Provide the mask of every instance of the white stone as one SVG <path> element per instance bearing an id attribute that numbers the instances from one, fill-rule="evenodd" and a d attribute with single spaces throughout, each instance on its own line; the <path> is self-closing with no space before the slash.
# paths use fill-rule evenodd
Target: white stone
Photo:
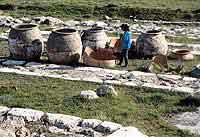
<path id="1" fill-rule="evenodd" d="M 116 131 L 112 134 L 107 137 L 147 137 L 147 136 L 141 133 L 137 128 L 133 127 L 124 127 Z"/>
<path id="2" fill-rule="evenodd" d="M 152 88 L 153 89 L 157 89 L 168 90 L 168 91 L 172 90 L 172 87 L 170 86 L 164 86 L 156 85 L 152 83 L 145 83 L 141 86 L 143 87 Z"/>
<path id="3" fill-rule="evenodd" d="M 90 27 L 94 25 L 95 25 L 95 21 L 91 20 L 87 21 L 85 21 L 81 22 L 81 25 L 84 26 Z"/>
<path id="4" fill-rule="evenodd" d="M 2 36 L 1 34 L 0 39 L 2 41 L 7 41 L 8 40 L 8 36 Z"/>
<path id="5" fill-rule="evenodd" d="M 175 80 L 178 80 L 182 78 L 182 76 L 178 75 L 168 75 L 158 74 L 159 77 L 164 78 Z"/>
<path id="6" fill-rule="evenodd" d="M 49 127 L 49 131 L 53 134 L 65 134 L 65 130 L 63 129 L 58 128 L 54 126 L 50 126 L 52 127 Z"/>
<path id="7" fill-rule="evenodd" d="M 70 66 L 63 65 L 50 64 L 46 65 L 46 68 L 44 69 L 53 70 L 73 70 L 74 68 Z"/>
<path id="8" fill-rule="evenodd" d="M 16 66 L 16 65 L 20 66 L 25 64 L 26 62 L 27 61 L 22 61 L 12 60 L 8 60 L 4 62 L 1 64 L 8 66 Z"/>
<path id="9" fill-rule="evenodd" d="M 48 119 L 49 122 L 55 126 L 59 128 L 61 128 L 65 129 L 65 128 L 69 129 L 73 129 L 77 126 L 78 126 L 81 121 L 81 118 L 73 116 L 68 115 L 60 114 L 47 113 Z"/>
<path id="10" fill-rule="evenodd" d="M 88 91 L 81 91 L 80 96 L 81 98 L 90 99 L 95 99 L 99 98 L 96 93 L 97 92 L 90 90 L 86 90 Z"/>
<path id="11" fill-rule="evenodd" d="M 43 68 L 47 66 L 44 64 L 39 63 L 35 62 L 30 62 L 26 64 L 25 67 L 38 68 Z"/>
<path id="12" fill-rule="evenodd" d="M 195 90 L 191 88 L 185 87 L 176 87 L 171 89 L 173 90 L 171 91 L 177 92 L 190 93 L 191 94 L 192 92 L 193 94 Z"/>
<path id="13" fill-rule="evenodd" d="M 30 23 L 31 21 L 31 19 L 24 17 L 19 19 L 25 23 Z"/>
<path id="14" fill-rule="evenodd" d="M 101 21 L 97 21 L 94 25 L 98 27 L 102 27 L 103 28 L 107 26 L 107 24 L 106 23 Z"/>
<path id="15" fill-rule="evenodd" d="M 15 19 L 14 22 L 14 23 L 21 24 L 24 22 L 19 19 Z"/>
<path id="16" fill-rule="evenodd" d="M 184 77 L 183 80 L 186 81 L 195 81 L 199 79 L 196 78 L 188 77 Z"/>
<path id="17" fill-rule="evenodd" d="M 83 121 L 81 123 L 81 127 L 86 128 L 94 128 L 96 127 L 101 123 L 103 122 L 101 120 L 93 119 L 83 119 Z"/>
<path id="18" fill-rule="evenodd" d="M 122 128 L 122 125 L 116 123 L 105 121 L 101 123 L 101 124 L 97 126 L 95 130 L 99 132 L 106 133 L 112 133 L 116 131 L 121 128 Z"/>
<path id="19" fill-rule="evenodd" d="M 30 109 L 16 108 L 12 108 L 8 113 L 8 115 L 14 116 L 23 117 L 28 121 L 31 122 L 40 121 L 41 118 L 44 114 L 44 112 L 36 110 Z"/>
<path id="20" fill-rule="evenodd" d="M 9 108 L 4 106 L 0 106 L 0 117 L 6 113 L 11 109 Z"/>

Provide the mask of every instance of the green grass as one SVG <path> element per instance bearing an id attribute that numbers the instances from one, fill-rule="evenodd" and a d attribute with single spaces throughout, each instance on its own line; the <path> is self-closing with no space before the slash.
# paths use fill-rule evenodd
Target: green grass
<path id="1" fill-rule="evenodd" d="M 121 1 L 117 0 L 112 0 L 108 1 L 104 0 L 95 0 L 97 1 L 89 0 L 50 0 L 52 1 L 44 0 L 30 0 L 32 1 L 24 0 L 0 0 L 1 5 L 9 4 L 13 7 L 17 7 L 17 10 L 13 11 L 14 10 L 5 11 L 5 13 L 15 16 L 25 16 L 40 15 L 62 17 L 72 17 L 86 15 L 97 17 L 106 14 L 110 16 L 116 16 L 124 18 L 128 18 L 130 14 L 131 15 L 135 15 L 140 16 L 137 18 L 144 19 L 152 19 L 161 20 L 159 19 L 171 20 L 190 19 L 199 20 L 199 16 L 200 16 L 199 12 L 200 2 L 199 0 L 191 0 L 193 1 L 185 0 L 169 0 L 165 1 L 161 0 L 125 0 Z M 5 6 L 3 10 L 6 10 Z"/>
<path id="2" fill-rule="evenodd" d="M 191 134 L 185 131 L 180 130 L 170 125 L 162 119 L 169 114 L 173 114 L 182 112 L 186 111 L 190 111 L 195 109 L 195 107 L 189 106 L 190 107 L 178 105 L 179 102 L 188 95 L 177 93 L 170 93 L 161 91 L 137 88 L 120 87 L 116 86 L 115 89 L 120 95 L 116 97 L 103 97 L 99 99 L 90 101 L 79 98 L 79 94 L 81 90 L 94 90 L 98 85 L 86 82 L 75 82 L 58 79 L 47 78 L 43 77 L 33 77 L 21 76 L 13 74 L 6 74 L 0 73 L 0 105 L 3 105 L 11 107 L 16 107 L 31 108 L 48 112 L 62 113 L 72 115 L 78 116 L 84 118 L 94 118 L 103 120 L 107 120 L 119 123 L 125 126 L 134 126 L 140 129 L 141 131 L 150 136 L 161 137 L 199 137 L 199 136 Z"/>

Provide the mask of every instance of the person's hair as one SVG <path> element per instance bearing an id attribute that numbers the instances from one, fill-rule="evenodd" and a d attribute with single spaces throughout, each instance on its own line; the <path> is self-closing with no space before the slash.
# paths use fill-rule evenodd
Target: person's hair
<path id="1" fill-rule="evenodd" d="M 130 31 L 128 24 L 123 24 L 120 26 L 123 31 Z"/>

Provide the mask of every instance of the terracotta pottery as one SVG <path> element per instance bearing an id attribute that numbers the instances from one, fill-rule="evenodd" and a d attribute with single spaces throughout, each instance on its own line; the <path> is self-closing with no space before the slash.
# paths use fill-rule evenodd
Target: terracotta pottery
<path id="1" fill-rule="evenodd" d="M 91 48 L 90 47 L 86 47 L 85 51 L 83 55 L 83 62 L 85 65 L 99 67 L 114 67 L 115 65 L 115 58 L 116 58 L 113 54 L 113 50 L 111 49 L 102 49 L 100 48 L 96 51 L 95 51 Z"/>
<path id="2" fill-rule="evenodd" d="M 108 38 L 106 34 L 103 29 L 98 27 L 99 28 L 95 28 L 89 29 L 83 32 L 81 37 L 83 45 L 84 48 L 89 47 L 93 49 L 101 48 L 105 48 L 106 45 L 108 41 Z"/>
<path id="3" fill-rule="evenodd" d="M 44 48 L 43 39 L 40 31 L 36 24 L 18 24 L 20 25 L 16 25 L 12 26 L 11 30 L 9 34 L 9 40 L 8 40 L 10 55 L 11 57 L 17 59 L 36 59 L 40 58 Z"/>
<path id="4" fill-rule="evenodd" d="M 152 30 L 141 34 L 138 38 L 136 42 L 136 51 L 139 57 L 153 57 L 153 56 L 161 54 L 162 55 L 167 55 L 168 51 L 168 45 L 164 35 L 163 35 L 161 31 L 153 30 Z"/>
<path id="5" fill-rule="evenodd" d="M 64 28 L 54 30 L 50 35 L 47 44 L 47 53 L 49 61 L 53 63 L 60 64 L 75 64 L 79 62 L 81 58 L 82 48 L 81 38 L 80 37 L 76 30 L 72 29 Z"/>
<path id="6" fill-rule="evenodd" d="M 177 59 L 186 60 L 190 60 L 194 59 L 194 56 L 192 55 L 190 50 L 184 49 L 175 49 L 177 50 L 173 50 L 172 52 L 175 56 Z"/>

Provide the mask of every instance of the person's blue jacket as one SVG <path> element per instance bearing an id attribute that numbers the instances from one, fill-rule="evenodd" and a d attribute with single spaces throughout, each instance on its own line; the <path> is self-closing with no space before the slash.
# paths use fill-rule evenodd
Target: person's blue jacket
<path id="1" fill-rule="evenodd" d="M 131 45 L 131 32 L 127 31 L 125 32 L 124 32 L 122 36 L 121 47 L 123 49 L 130 49 Z"/>

